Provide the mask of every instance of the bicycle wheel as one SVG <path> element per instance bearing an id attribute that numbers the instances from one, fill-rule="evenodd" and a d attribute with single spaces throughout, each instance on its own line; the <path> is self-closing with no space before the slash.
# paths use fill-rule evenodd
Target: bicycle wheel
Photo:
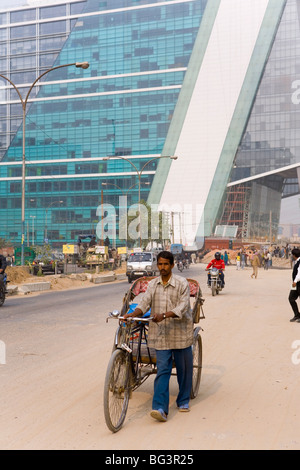
<path id="1" fill-rule="evenodd" d="M 112 432 L 117 432 L 122 426 L 126 416 L 130 393 L 130 365 L 128 353 L 119 349 L 114 351 L 109 362 L 106 374 L 104 388 L 104 410 L 105 420 L 108 427 Z"/>
<path id="2" fill-rule="evenodd" d="M 197 396 L 199 389 L 201 377 L 202 365 L 202 342 L 201 337 L 199 334 L 194 338 L 193 347 L 193 376 L 192 380 L 191 399 L 195 398 Z"/>

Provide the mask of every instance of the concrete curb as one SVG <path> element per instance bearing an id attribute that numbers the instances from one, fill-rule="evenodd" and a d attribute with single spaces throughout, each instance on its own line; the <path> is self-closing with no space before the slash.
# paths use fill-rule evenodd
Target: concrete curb
<path id="1" fill-rule="evenodd" d="M 123 280 L 127 279 L 126 273 L 121 273 L 123 274 L 116 274 L 115 276 L 117 281 L 118 280 Z"/>
<path id="2" fill-rule="evenodd" d="M 92 282 L 96 284 L 107 282 L 111 282 L 115 280 L 115 274 L 113 273 L 105 275 L 96 275 L 91 279 L 91 283 Z"/>
<path id="3" fill-rule="evenodd" d="M 8 295 L 12 295 L 17 294 L 18 288 L 18 286 L 16 285 L 7 285 L 7 293 Z"/>
<path id="4" fill-rule="evenodd" d="M 41 291 L 50 290 L 51 286 L 51 283 L 49 282 L 39 282 L 37 283 L 25 283 L 18 287 L 17 293 L 20 294 L 26 294 L 32 292 L 37 292 Z"/>
<path id="5" fill-rule="evenodd" d="M 98 284 L 128 279 L 125 273 L 118 274 L 111 272 L 107 274 L 91 275 L 93 274 L 74 274 L 66 275 L 62 274 L 60 277 L 68 277 L 72 279 L 84 281 L 87 280 L 95 284 Z M 11 296 L 12 295 L 24 295 L 28 294 L 32 292 L 39 292 L 49 290 L 51 290 L 51 282 L 45 281 L 40 282 L 32 283 L 26 283 L 19 285 L 7 285 L 7 294 Z"/>

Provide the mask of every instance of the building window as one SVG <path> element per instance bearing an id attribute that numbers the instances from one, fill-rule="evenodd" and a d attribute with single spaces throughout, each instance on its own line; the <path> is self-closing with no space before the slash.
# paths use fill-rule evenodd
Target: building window
<path id="1" fill-rule="evenodd" d="M 36 18 L 36 11 L 35 9 L 31 9 L 27 10 L 24 9 L 24 10 L 12 12 L 10 13 L 10 17 L 11 23 L 19 23 L 23 22 L 25 23 L 28 21 L 34 21 Z"/>
<path id="2" fill-rule="evenodd" d="M 66 31 L 66 21 L 58 21 L 56 22 L 49 22 L 40 24 L 40 35 L 52 35 L 58 33 L 65 33 Z"/>
<path id="3" fill-rule="evenodd" d="M 21 191 L 21 183 L 17 182 L 18 183 L 11 183 L 10 186 L 10 193 L 20 193 Z"/>
<path id="4" fill-rule="evenodd" d="M 36 26 L 35 24 L 33 25 L 29 25 L 16 27 L 12 27 L 11 30 L 11 39 L 25 38 L 30 37 L 34 37 L 36 34 Z"/>
<path id="5" fill-rule="evenodd" d="M 147 138 L 149 137 L 149 133 L 148 129 L 141 129 L 140 132 L 140 138 Z"/>
<path id="6" fill-rule="evenodd" d="M 66 6 L 64 5 L 60 5 L 56 6 L 44 7 L 40 8 L 40 19 L 44 19 L 58 17 L 65 16 L 66 14 Z"/>

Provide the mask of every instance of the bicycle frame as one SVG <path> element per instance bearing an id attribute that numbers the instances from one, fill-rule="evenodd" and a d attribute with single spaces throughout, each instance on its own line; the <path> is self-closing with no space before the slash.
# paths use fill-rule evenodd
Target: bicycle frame
<path id="1" fill-rule="evenodd" d="M 151 375 L 157 373 L 156 360 L 156 353 L 148 345 L 148 325 L 152 318 L 132 317 L 125 319 L 121 316 L 119 311 L 113 311 L 106 320 L 107 322 L 109 318 L 119 319 L 119 323 L 113 347 L 113 351 L 107 369 L 104 387 L 104 413 L 107 426 L 113 432 L 117 432 L 122 426 L 126 416 L 129 400 L 132 396 L 132 392 L 136 389 Z M 194 336 L 192 349 L 193 353 L 193 372 L 192 385 L 190 397 L 193 399 L 197 396 L 201 379 L 202 359 L 202 341 L 199 333 L 202 328 L 198 326 L 194 328 Z M 200 302 L 201 298 L 197 299 L 196 308 L 201 307 Z M 171 375 L 176 375 L 176 372 L 172 372 Z"/>
<path id="2" fill-rule="evenodd" d="M 121 349 L 127 352 L 129 358 L 131 373 L 131 390 L 133 391 L 139 387 L 149 376 L 156 373 L 156 368 L 155 351 L 150 349 L 148 345 L 148 324 L 153 318 L 133 317 L 124 321 L 123 316 L 116 317 L 111 314 L 108 318 L 114 318 L 118 319 L 120 323 L 115 338 L 115 349 Z"/>

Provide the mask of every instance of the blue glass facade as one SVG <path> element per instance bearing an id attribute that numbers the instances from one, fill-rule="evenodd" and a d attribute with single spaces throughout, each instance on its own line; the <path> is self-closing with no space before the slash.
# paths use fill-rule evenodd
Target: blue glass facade
<path id="1" fill-rule="evenodd" d="M 56 66 L 86 61 L 91 65 L 85 70 L 71 66 L 49 71 L 32 91 L 27 105 L 25 149 L 26 160 L 25 243 L 29 244 L 33 237 L 37 244 L 43 244 L 47 227 L 47 237 L 53 246 L 76 241 L 78 233 L 94 233 L 98 221 L 96 210 L 101 201 L 117 206 L 119 196 L 127 192 L 129 205 L 138 201 L 138 175 L 131 164 L 122 159 L 102 160 L 107 156 L 128 157 L 140 171 L 149 160 L 161 154 L 206 4 L 204 0 L 177 1 L 131 0 L 89 0 L 62 4 L 0 12 L 0 74 L 10 79 L 19 89 L 24 98 L 34 80 L 45 71 Z M 0 79 L 0 183 L 0 236 L 16 243 L 21 243 L 22 109 L 18 95 L 5 79 Z M 141 199 L 147 199 L 158 159 L 146 166 L 141 177 Z"/>

